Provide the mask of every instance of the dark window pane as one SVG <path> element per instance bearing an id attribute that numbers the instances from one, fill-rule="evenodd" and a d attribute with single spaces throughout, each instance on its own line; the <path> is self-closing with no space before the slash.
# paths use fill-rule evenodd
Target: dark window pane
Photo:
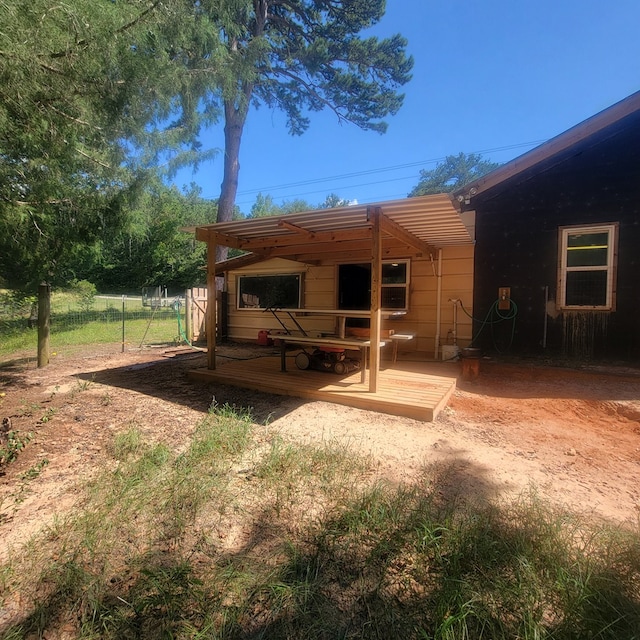
<path id="1" fill-rule="evenodd" d="M 607 271 L 603 270 L 589 271 L 567 272 L 566 291 L 566 306 L 605 306 L 607 302 Z"/>
<path id="2" fill-rule="evenodd" d="M 407 267 L 406 263 L 384 263 L 382 266 L 382 284 L 405 284 L 407 280 L 406 267 Z"/>
<path id="3" fill-rule="evenodd" d="M 406 308 L 406 287 L 383 287 L 381 291 L 382 307 L 384 309 L 402 309 Z"/>
<path id="4" fill-rule="evenodd" d="M 239 285 L 238 308 L 267 308 L 273 306 L 287 308 L 298 308 L 300 304 L 300 293 L 301 277 L 298 273 L 289 275 L 259 276 L 240 276 Z"/>
<path id="5" fill-rule="evenodd" d="M 568 233 L 568 247 L 587 247 L 608 246 L 608 232 L 589 233 Z"/>
<path id="6" fill-rule="evenodd" d="M 370 291 L 371 275 L 371 266 L 367 263 L 360 264 L 343 264 L 338 267 L 338 309 L 362 310 L 366 310 L 370 308 L 371 295 Z"/>
<path id="7" fill-rule="evenodd" d="M 567 241 L 567 266 L 571 267 L 580 266 L 607 266 L 609 236 L 608 232 L 598 232 L 596 233 L 580 233 L 568 234 Z"/>
<path id="8" fill-rule="evenodd" d="M 571 267 L 580 266 L 607 266 L 607 248 L 598 248 L 579 248 L 569 249 L 567 255 L 567 266 Z"/>

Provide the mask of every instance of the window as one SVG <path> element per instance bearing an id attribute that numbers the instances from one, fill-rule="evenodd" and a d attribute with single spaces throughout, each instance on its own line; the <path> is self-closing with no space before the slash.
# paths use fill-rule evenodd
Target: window
<path id="1" fill-rule="evenodd" d="M 237 309 L 264 309 L 269 307 L 292 308 L 301 308 L 303 274 L 269 275 L 256 275 L 238 276 L 237 285 Z"/>
<path id="2" fill-rule="evenodd" d="M 344 264 L 338 265 L 338 309 L 365 310 L 370 309 L 371 295 L 370 287 L 371 281 L 371 263 L 360 263 L 356 264 Z M 409 298 L 409 261 L 383 261 L 382 268 L 381 295 L 382 310 L 407 310 Z"/>
<path id="3" fill-rule="evenodd" d="M 559 307 L 566 309 L 588 309 L 613 310 L 615 306 L 615 298 L 614 294 L 617 238 L 617 224 L 560 228 L 560 245 L 561 249 L 559 277 Z"/>
<path id="4" fill-rule="evenodd" d="M 382 264 L 381 303 L 383 309 L 397 309 L 406 310 L 408 306 L 408 289 L 409 283 L 408 272 L 409 262 L 385 262 Z"/>

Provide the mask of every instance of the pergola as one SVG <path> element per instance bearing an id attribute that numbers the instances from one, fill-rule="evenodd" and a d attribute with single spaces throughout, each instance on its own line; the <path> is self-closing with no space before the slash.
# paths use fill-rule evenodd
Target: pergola
<path id="1" fill-rule="evenodd" d="M 215 277 L 218 273 L 271 258 L 282 258 L 310 264 L 352 260 L 371 262 L 370 346 L 370 364 L 369 391 L 376 392 L 380 363 L 381 296 L 382 264 L 384 258 L 402 254 L 408 257 L 436 257 L 439 250 L 446 246 L 473 244 L 474 212 L 460 214 L 449 194 L 438 194 L 365 205 L 359 205 L 299 213 L 278 217 L 255 218 L 196 227 L 196 238 L 207 243 L 207 277 L 208 299 L 215 300 Z M 215 342 L 217 323 L 215 304 L 208 304 L 206 326 L 209 369 L 216 369 Z M 216 265 L 216 253 L 218 245 L 242 250 L 247 253 Z"/>

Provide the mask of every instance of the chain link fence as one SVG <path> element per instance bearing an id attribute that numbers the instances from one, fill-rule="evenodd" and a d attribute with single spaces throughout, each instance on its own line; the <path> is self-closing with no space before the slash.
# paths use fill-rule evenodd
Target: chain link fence
<path id="1" fill-rule="evenodd" d="M 72 296 L 54 296 L 52 298 L 50 333 L 52 349 L 69 344 L 120 343 L 123 350 L 134 349 L 157 345 L 176 345 L 186 343 L 184 296 L 163 299 L 159 304 L 152 304 L 138 296 L 96 296 L 90 305 L 79 305 Z M 6 294 L 0 297 L 0 354 L 9 352 L 12 348 L 19 349 L 34 344 L 37 339 L 37 305 L 34 299 L 18 299 Z"/>

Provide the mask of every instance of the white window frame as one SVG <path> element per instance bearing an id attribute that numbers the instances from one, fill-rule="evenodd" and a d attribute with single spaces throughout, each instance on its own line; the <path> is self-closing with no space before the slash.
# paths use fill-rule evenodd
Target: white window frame
<path id="1" fill-rule="evenodd" d="M 609 223 L 606 224 L 559 227 L 558 308 L 565 310 L 592 310 L 615 311 L 615 291 L 617 260 L 618 223 Z M 607 271 L 606 286 L 606 300 L 604 305 L 568 305 L 566 302 L 567 272 Z M 591 234 L 592 233 L 608 233 L 607 254 L 606 264 L 590 266 L 568 266 L 568 237 L 577 233 Z"/>

